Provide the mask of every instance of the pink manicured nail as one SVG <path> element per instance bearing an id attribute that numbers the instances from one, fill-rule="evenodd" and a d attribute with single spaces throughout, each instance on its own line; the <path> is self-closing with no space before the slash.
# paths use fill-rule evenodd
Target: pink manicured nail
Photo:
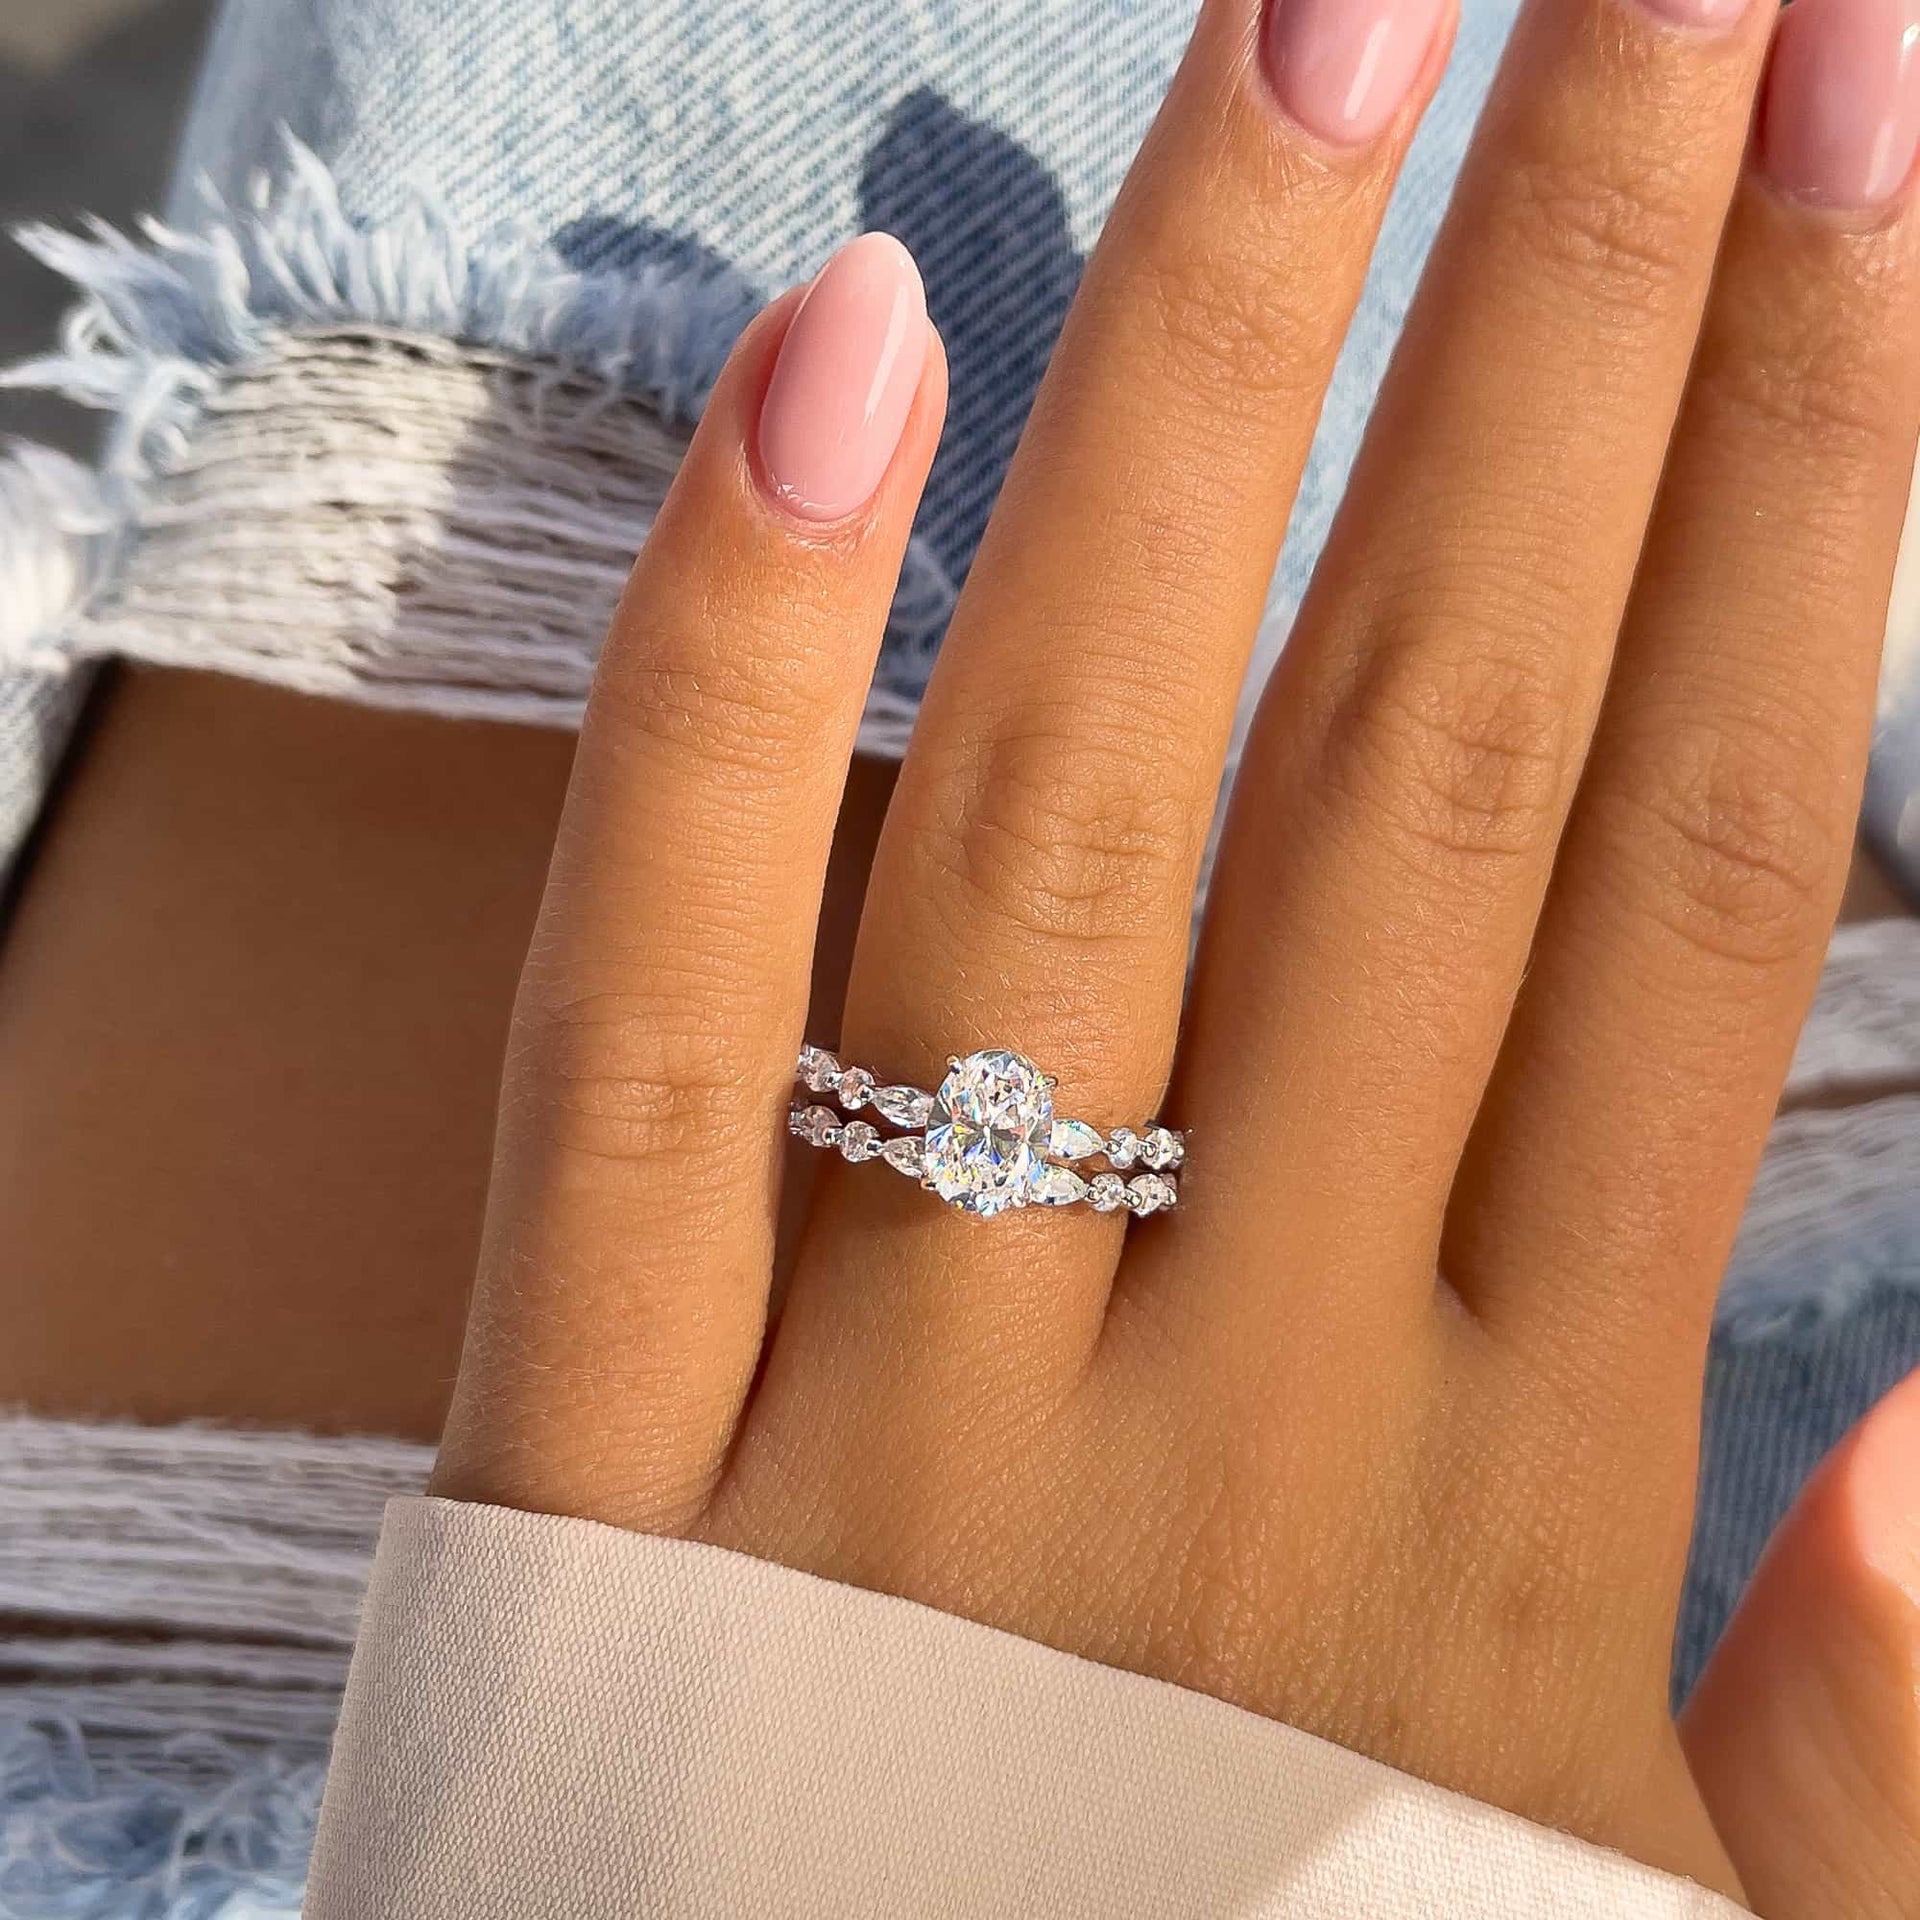
<path id="1" fill-rule="evenodd" d="M 1765 172 L 1785 194 L 1835 208 L 1868 209 L 1890 200 L 1906 182 L 1920 144 L 1920 0 L 1790 0 L 1777 31 L 1762 110 L 1759 156 Z"/>
<path id="2" fill-rule="evenodd" d="M 919 272 L 906 248 L 889 234 L 869 233 L 849 242 L 828 262 L 804 298 L 783 341 L 762 406 L 757 444 L 766 484 L 785 509 L 812 522 L 842 519 L 869 501 L 893 458 L 923 371 L 928 341 L 924 294 Z"/>
<path id="3" fill-rule="evenodd" d="M 1348 146 L 1363 144 L 1382 134 L 1403 106 L 1426 62 L 1446 0 L 1271 0 L 1263 38 L 1270 79 L 1283 108 L 1309 132 L 1331 143 Z"/>
<path id="4" fill-rule="evenodd" d="M 1735 25 L 1746 13 L 1749 0 L 1643 0 L 1643 4 L 1658 17 L 1674 25 L 1699 31 L 1714 32 L 1725 30 Z"/>

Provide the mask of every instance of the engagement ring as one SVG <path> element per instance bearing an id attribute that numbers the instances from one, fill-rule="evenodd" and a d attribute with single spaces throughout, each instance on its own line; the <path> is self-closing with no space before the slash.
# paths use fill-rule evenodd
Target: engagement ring
<path id="1" fill-rule="evenodd" d="M 1172 1174 L 1185 1160 L 1184 1136 L 1159 1124 L 1102 1131 L 1083 1121 L 1056 1117 L 1052 1100 L 1056 1081 L 1015 1050 L 995 1048 L 949 1059 L 949 1073 L 934 1093 L 903 1085 L 881 1085 L 866 1069 L 844 1065 L 823 1048 L 803 1047 L 796 1076 L 811 1093 L 833 1098 L 844 1112 L 825 1105 L 796 1106 L 788 1118 L 791 1132 L 814 1147 L 837 1148 L 848 1161 L 879 1158 L 962 1212 L 985 1218 L 1016 1207 L 1068 1205 L 1083 1201 L 1098 1212 L 1129 1211 L 1137 1217 L 1173 1207 L 1178 1195 Z M 844 1117 L 866 1109 L 903 1132 L 888 1138 L 867 1119 Z M 1108 1168 L 1082 1173 L 1074 1164 L 1104 1157 Z"/>

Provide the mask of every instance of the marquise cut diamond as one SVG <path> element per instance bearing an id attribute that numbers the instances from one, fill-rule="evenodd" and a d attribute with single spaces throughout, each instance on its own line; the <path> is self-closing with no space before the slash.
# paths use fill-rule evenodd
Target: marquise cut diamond
<path id="1" fill-rule="evenodd" d="M 927 1124 L 923 1156 L 925 1185 L 958 1209 L 983 1218 L 1028 1203 L 1041 1151 L 1050 1143 L 1053 1117 L 1051 1084 L 1032 1062 L 1009 1049 L 988 1049 L 954 1062 L 934 1098 Z"/>
<path id="2" fill-rule="evenodd" d="M 880 1086 L 870 1095 L 870 1105 L 892 1124 L 908 1129 L 925 1126 L 933 1105 L 933 1097 L 909 1085 Z"/>

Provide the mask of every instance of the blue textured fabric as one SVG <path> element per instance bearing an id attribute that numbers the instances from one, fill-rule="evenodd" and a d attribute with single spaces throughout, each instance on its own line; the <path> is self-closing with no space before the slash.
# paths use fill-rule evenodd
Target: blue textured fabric
<path id="1" fill-rule="evenodd" d="M 208 220 L 207 182 L 221 211 L 250 201 L 256 176 L 287 178 L 283 125 L 326 166 L 345 219 L 372 230 L 405 221 L 421 193 L 450 227 L 477 238 L 516 231 L 584 273 L 662 269 L 704 294 L 717 277 L 740 280 L 762 298 L 810 276 L 838 244 L 867 227 L 894 231 L 916 252 L 952 363 L 951 415 L 919 528 L 952 576 L 964 575 L 1089 249 L 1183 49 L 1195 8 L 1183 0 L 854 0 L 808 9 L 770 0 L 716 7 L 615 1 L 228 0 L 185 139 L 168 221 L 188 231 Z M 1513 16 L 1517 0 L 1467 0 L 1455 57 L 1406 168 L 1357 324 L 1336 379 L 1282 569 L 1279 607 L 1293 605 L 1321 544 L 1376 387 Z M 690 386 L 709 378 L 743 316 L 723 313 L 697 321 L 683 344 Z"/>
<path id="2" fill-rule="evenodd" d="M 1676 1640 L 1673 1690 L 1676 1705 L 1686 1697 L 1732 1612 L 1767 1541 L 1812 1470 L 1861 1415 L 1920 1363 L 1920 1293 L 1897 1268 L 1859 1295 L 1845 1312 L 1821 1324 L 1745 1339 L 1724 1326 L 1716 1333 L 1707 1370 L 1699 1507 L 1685 1597 Z"/>
<path id="3" fill-rule="evenodd" d="M 0 1920 L 257 1920 L 298 1914 L 325 1766 L 321 1756 L 280 1754 L 206 1738 L 192 1740 L 192 1753 L 176 1750 L 169 1776 L 101 1775 L 79 1729 L 64 1723 L 10 1719 L 0 1712 Z"/>

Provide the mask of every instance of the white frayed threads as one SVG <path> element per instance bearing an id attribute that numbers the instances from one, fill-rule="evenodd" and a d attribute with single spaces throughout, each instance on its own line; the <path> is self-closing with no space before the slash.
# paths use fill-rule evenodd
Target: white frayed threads
<path id="1" fill-rule="evenodd" d="M 203 396 L 191 433 L 134 495 L 132 535 L 110 591 L 66 629 L 67 652 L 225 671 L 312 693 L 425 712 L 577 726 L 607 627 L 631 564 L 676 471 L 685 442 L 647 401 L 552 368 L 433 339 L 356 329 L 276 336 L 248 366 L 231 370 Z M 931 640 L 952 604 L 952 585 L 917 541 L 910 552 L 894 621 Z M 872 751 L 901 751 L 918 685 L 890 686 L 882 673 L 861 739 Z"/>
<path id="2" fill-rule="evenodd" d="M 0 455 L 0 881 L 6 880 L 15 854 L 28 834 L 77 718 L 90 677 L 74 658 L 74 627 L 109 571 L 119 521 L 106 490 L 93 473 L 51 449 L 21 444 Z"/>
<path id="3" fill-rule="evenodd" d="M 44 447 L 21 443 L 0 456 L 0 665 L 54 673 L 63 672 L 70 657 L 59 638 L 84 606 L 102 577 L 118 517 L 98 477 L 65 455 Z"/>
<path id="4" fill-rule="evenodd" d="M 380 1517 L 388 1499 L 423 1487 L 432 1449 L 398 1441 L 190 1427 L 148 1428 L 0 1416 L 0 1662 L 9 1677 L 0 1695 L 0 1912 L 45 1920 L 134 1912 L 170 1920 L 297 1915 L 325 1763 Z"/>
<path id="5" fill-rule="evenodd" d="M 442 713 L 576 725 L 618 587 L 675 468 L 679 426 L 696 415 L 759 294 L 726 266 L 646 263 L 624 271 L 578 272 L 519 224 L 468 236 L 425 194 L 377 226 L 348 219 L 324 163 L 289 138 L 284 176 L 235 210 L 206 190 L 201 230 L 188 234 L 147 222 L 142 245 L 95 221 L 81 236 L 32 227 L 21 240 L 85 294 L 54 353 L 0 376 L 9 384 L 45 387 L 111 413 L 84 584 L 51 577 L 20 603 L 55 607 L 0 627 L 0 668 L 105 654 L 228 671 L 319 694 Z M 911 544 L 861 742 L 870 751 L 899 754 L 955 589 L 928 547 Z M 46 542 L 46 515 L 21 515 L 0 495 L 0 561 Z M 56 542 L 15 566 L 58 576 L 74 557 Z"/>
<path id="6" fill-rule="evenodd" d="M 282 331 L 357 325 L 431 335 L 547 362 L 609 387 L 645 393 L 670 422 L 696 417 L 735 338 L 761 302 L 757 290 L 730 267 L 650 262 L 620 272 L 571 269 L 532 227 L 511 221 L 478 235 L 464 232 L 423 192 L 389 222 L 357 223 L 343 212 L 330 171 L 310 150 L 288 136 L 283 176 L 256 179 L 251 206 L 231 208 L 206 184 L 197 231 L 186 233 L 144 221 L 141 245 L 96 220 L 78 235 L 39 225 L 21 230 L 21 244 L 80 288 L 84 301 L 67 322 L 59 351 L 0 375 L 6 383 L 52 389 L 116 415 L 105 464 L 110 473 L 134 477 L 171 464 L 201 403 L 222 371 L 254 363 Z"/>

